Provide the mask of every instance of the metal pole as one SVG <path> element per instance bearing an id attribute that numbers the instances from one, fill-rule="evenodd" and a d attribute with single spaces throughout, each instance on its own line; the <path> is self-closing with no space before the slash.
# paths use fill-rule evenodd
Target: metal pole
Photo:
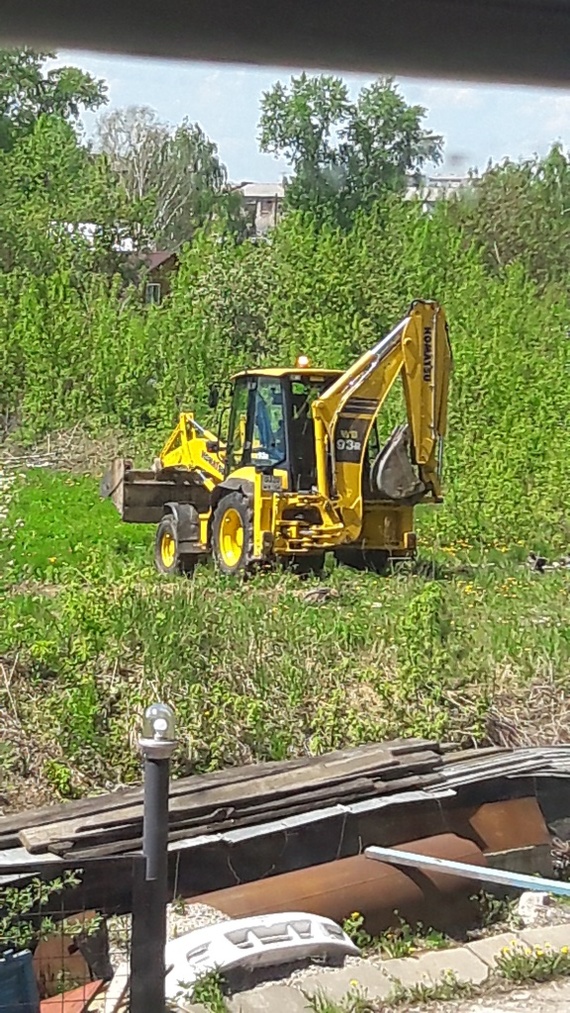
<path id="1" fill-rule="evenodd" d="M 510 888 L 552 893 L 561 896 L 570 896 L 570 883 L 486 867 L 475 866 L 470 864 L 388 848 L 373 846 L 365 850 L 365 857 L 397 866 L 431 869 L 440 873 L 483 882 L 503 885 Z"/>
<path id="2" fill-rule="evenodd" d="M 169 771 L 170 763 L 169 758 L 155 758 L 147 752 L 144 759 L 144 800 L 143 823 L 143 851 L 146 861 L 146 882 L 156 881 L 158 896 L 167 895 L 167 863 L 168 829 Z"/>
<path id="3" fill-rule="evenodd" d="M 146 710 L 143 726 L 143 737 L 139 740 L 144 758 L 143 852 L 144 862 L 144 875 L 139 875 L 134 889 L 132 950 L 131 959 L 131 1013 L 165 1013 L 165 978 L 166 912 L 168 896 L 168 825 L 170 757 L 176 745 L 173 710 L 163 704 L 156 704 Z"/>

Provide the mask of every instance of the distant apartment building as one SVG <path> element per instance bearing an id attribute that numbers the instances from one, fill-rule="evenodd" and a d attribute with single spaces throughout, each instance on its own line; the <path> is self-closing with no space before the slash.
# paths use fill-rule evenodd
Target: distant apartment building
<path id="1" fill-rule="evenodd" d="M 241 193 L 246 211 L 251 221 L 253 231 L 256 236 L 262 236 L 277 224 L 282 212 L 284 193 L 284 186 L 280 183 L 265 183 L 243 182 L 232 188 Z"/>
<path id="2" fill-rule="evenodd" d="M 243 182 L 235 185 L 231 188 L 241 193 L 246 211 L 251 222 L 253 234 L 259 237 L 263 236 L 278 223 L 283 210 L 284 188 L 283 183 L 265 183 Z M 420 198 L 425 212 L 430 211 L 439 199 L 447 199 L 470 185 L 470 177 L 464 176 L 439 175 L 441 176 L 409 177 L 404 199 L 410 200 Z"/>
<path id="3" fill-rule="evenodd" d="M 435 176 L 431 177 L 423 177 L 419 180 L 412 178 L 408 179 L 408 185 L 404 197 L 409 200 L 420 198 L 425 212 L 430 211 L 438 200 L 447 199 L 469 186 L 471 181 L 469 177 L 461 176 Z"/>

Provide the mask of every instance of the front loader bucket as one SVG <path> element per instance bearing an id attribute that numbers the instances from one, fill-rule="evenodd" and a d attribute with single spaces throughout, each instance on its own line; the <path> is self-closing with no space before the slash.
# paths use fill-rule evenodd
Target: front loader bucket
<path id="1" fill-rule="evenodd" d="M 136 470 L 132 468 L 132 462 L 124 459 L 115 459 L 110 468 L 101 481 L 100 490 L 101 497 L 111 499 L 123 521 L 131 523 L 159 523 L 165 512 L 164 508 L 167 503 L 172 502 L 183 504 L 192 503 L 200 509 L 207 509 L 208 493 L 193 473 L 182 469 L 166 469 L 156 472 L 149 470 Z"/>

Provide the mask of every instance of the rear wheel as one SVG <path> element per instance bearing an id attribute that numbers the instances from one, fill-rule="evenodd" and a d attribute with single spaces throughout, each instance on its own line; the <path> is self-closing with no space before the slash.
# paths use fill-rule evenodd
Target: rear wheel
<path id="1" fill-rule="evenodd" d="M 336 549 L 334 555 L 338 563 L 360 571 L 367 570 L 381 575 L 387 571 L 389 559 L 389 554 L 387 550 L 373 549 L 365 550 L 347 547 Z"/>
<path id="2" fill-rule="evenodd" d="M 164 575 L 173 575 L 192 572 L 196 563 L 196 558 L 187 554 L 179 554 L 179 543 L 176 518 L 169 513 L 163 517 L 157 528 L 155 539 L 154 559 L 157 570 Z"/>
<path id="3" fill-rule="evenodd" d="M 215 509 L 212 525 L 212 551 L 217 568 L 227 576 L 246 570 L 251 557 L 252 525 L 251 509 L 247 500 L 241 493 L 235 492 L 223 497 Z"/>

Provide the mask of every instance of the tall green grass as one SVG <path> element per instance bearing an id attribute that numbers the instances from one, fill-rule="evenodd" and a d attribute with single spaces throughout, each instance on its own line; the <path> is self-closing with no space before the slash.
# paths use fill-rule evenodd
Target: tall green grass
<path id="1" fill-rule="evenodd" d="M 402 735 L 422 735 L 461 742 L 506 741 L 507 728 L 524 742 L 567 735 L 568 723 L 564 701 L 570 666 L 569 575 L 563 570 L 540 577 L 526 570 L 524 546 L 484 553 L 466 542 L 425 550 L 430 567 L 383 577 L 337 568 L 326 579 L 339 594 L 319 607 L 306 602 L 307 583 L 279 573 L 259 575 L 246 583 L 220 577 L 209 566 L 199 567 L 193 579 L 162 580 L 153 572 L 148 531 L 122 525 L 109 503 L 98 503 L 91 482 L 40 471 L 17 489 L 9 512 L 11 566 L 0 597 L 0 654 L 10 685 L 0 685 L 0 708 L 16 720 L 27 742 L 34 743 L 40 757 L 35 775 L 66 794 L 137 778 L 140 763 L 133 737 L 145 705 L 162 697 L 176 708 L 182 740 L 176 771 L 201 771 L 255 759 L 275 759 Z"/>
<path id="2" fill-rule="evenodd" d="M 343 367 L 392 325 L 415 296 L 439 298 L 448 312 L 455 359 L 445 460 L 446 500 L 441 507 L 417 511 L 425 566 L 384 579 L 339 568 L 327 577 L 339 594 L 317 608 L 304 601 L 305 584 L 277 572 L 241 584 L 201 567 L 192 581 L 160 581 L 151 566 L 151 530 L 121 524 L 109 502 L 100 502 L 95 480 L 84 475 L 31 472 L 15 488 L 0 548 L 0 733 L 9 798 L 27 789 L 18 772 L 29 748 L 45 791 L 68 794 L 137 777 L 139 760 L 133 737 L 143 706 L 162 696 L 177 709 L 183 741 L 176 769 L 204 770 L 251 759 L 277 758 L 397 735 L 425 735 L 464 741 L 555 741 L 569 734 L 566 695 L 570 670 L 568 573 L 562 570 L 537 577 L 523 565 L 528 549 L 567 550 L 570 533 L 567 420 L 570 413 L 570 316 L 566 298 L 540 295 L 517 264 L 492 278 L 442 208 L 427 219 L 415 206 L 396 202 L 360 219 L 349 234 L 317 228 L 309 217 L 290 215 L 267 244 L 239 246 L 200 236 L 184 257 L 173 293 L 161 308 L 147 308 L 98 277 L 85 277 L 80 286 L 62 271 L 50 277 L 0 276 L 0 413 L 29 442 L 58 429 L 122 433 L 123 442 L 156 453 L 182 405 L 195 407 L 203 421 L 216 424 L 207 407 L 208 384 L 246 365 L 288 363 L 302 350 L 321 365 Z M 381 419 L 385 431 L 398 420 L 398 398 L 394 398 Z"/>

